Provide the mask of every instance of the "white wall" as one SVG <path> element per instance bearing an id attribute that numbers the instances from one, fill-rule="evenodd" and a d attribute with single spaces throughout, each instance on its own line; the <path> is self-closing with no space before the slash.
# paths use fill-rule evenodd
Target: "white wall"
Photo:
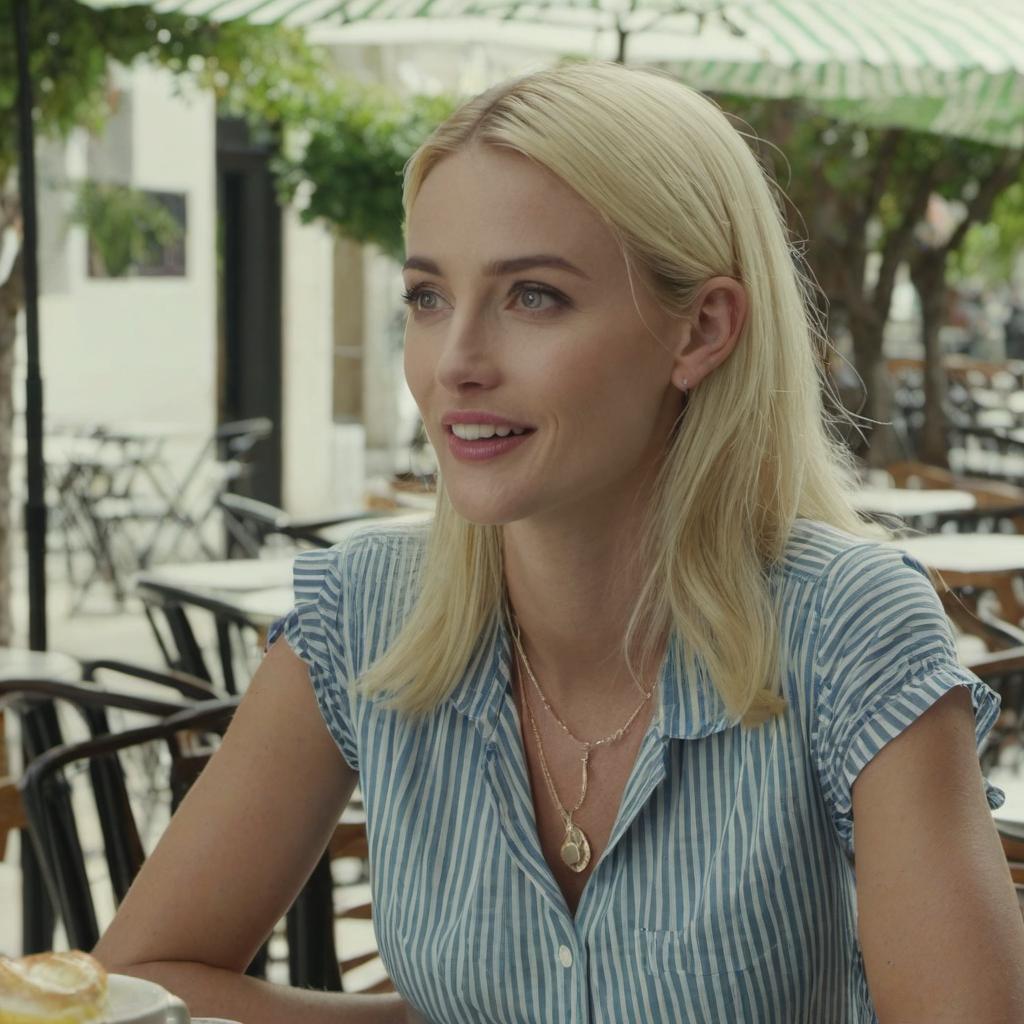
<path id="1" fill-rule="evenodd" d="M 320 225 L 302 225 L 296 209 L 288 209 L 283 216 L 283 348 L 282 421 L 283 505 L 294 515 L 318 515 L 330 509 L 333 501 L 334 460 L 333 455 L 333 237 Z"/>
<path id="2" fill-rule="evenodd" d="M 40 220 L 43 243 L 40 258 L 41 297 L 40 306 L 41 359 L 47 428 L 63 423 L 132 422 L 174 425 L 197 436 L 174 442 L 179 459 L 185 459 L 214 424 L 216 375 L 215 159 L 214 105 L 210 96 L 198 92 L 186 99 L 172 95 L 173 77 L 162 71 L 144 69 L 118 75 L 120 85 L 131 90 L 130 125 L 116 123 L 116 147 L 103 163 L 111 179 L 120 169 L 130 175 L 128 183 L 141 188 L 185 193 L 187 208 L 186 275 L 181 277 L 102 279 L 88 278 L 85 230 L 67 227 L 66 215 L 72 199 L 63 187 L 90 174 L 89 141 L 82 132 L 65 147 L 41 146 Z M 17 408 L 25 401 L 19 392 Z"/>

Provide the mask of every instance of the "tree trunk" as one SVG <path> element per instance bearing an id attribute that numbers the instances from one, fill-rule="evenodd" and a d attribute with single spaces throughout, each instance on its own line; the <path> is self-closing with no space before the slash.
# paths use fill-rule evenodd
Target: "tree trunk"
<path id="1" fill-rule="evenodd" d="M 947 383 L 939 336 L 945 317 L 945 281 L 948 249 L 923 250 L 910 264 L 910 275 L 920 299 L 924 350 L 924 422 L 919 443 L 918 457 L 929 464 L 948 468 L 948 453 L 944 407 Z"/>
<path id="2" fill-rule="evenodd" d="M 23 304 L 22 254 L 20 250 L 7 279 L 0 284 L 0 646 L 11 646 L 13 638 L 13 627 L 11 610 L 12 528 L 11 513 L 12 497 L 13 413 L 14 361 L 18 314 Z"/>
<path id="3" fill-rule="evenodd" d="M 884 318 L 877 316 L 872 308 L 868 317 L 852 310 L 849 321 L 853 344 L 854 366 L 866 389 L 863 405 L 860 409 L 854 407 L 850 411 L 871 422 L 859 422 L 864 438 L 854 449 L 870 468 L 881 468 L 907 457 L 907 453 L 891 424 L 893 405 L 893 385 L 883 357 Z"/>

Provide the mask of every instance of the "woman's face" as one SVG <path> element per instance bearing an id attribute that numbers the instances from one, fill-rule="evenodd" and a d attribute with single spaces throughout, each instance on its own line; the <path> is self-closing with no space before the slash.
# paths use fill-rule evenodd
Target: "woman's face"
<path id="1" fill-rule="evenodd" d="M 620 247 L 594 210 L 557 177 L 519 154 L 478 145 L 443 159 L 429 174 L 409 213 L 404 281 L 411 300 L 405 335 L 405 374 L 438 457 L 442 477 L 455 510 L 472 522 L 497 525 L 524 519 L 609 514 L 631 502 L 657 463 L 683 400 L 670 378 L 682 323 L 661 311 L 635 271 L 636 305 Z M 488 413 L 531 431 L 517 441 L 458 440 L 444 418 L 450 413 Z M 479 458 L 496 447 L 506 448 L 500 454 Z M 518 267 L 493 267 L 513 260 Z"/>

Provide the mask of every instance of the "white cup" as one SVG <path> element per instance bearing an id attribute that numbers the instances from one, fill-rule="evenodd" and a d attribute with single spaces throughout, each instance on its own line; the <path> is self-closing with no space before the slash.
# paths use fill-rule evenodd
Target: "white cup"
<path id="1" fill-rule="evenodd" d="M 125 975 L 110 974 L 108 978 L 108 1009 L 102 1024 L 190 1024 L 190 1017 L 185 1003 L 154 982 Z"/>

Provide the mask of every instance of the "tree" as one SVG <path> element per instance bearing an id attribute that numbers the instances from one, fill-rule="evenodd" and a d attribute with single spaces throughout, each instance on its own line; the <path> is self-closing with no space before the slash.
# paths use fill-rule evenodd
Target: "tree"
<path id="1" fill-rule="evenodd" d="M 99 130 L 110 111 L 107 86 L 110 61 L 127 65 L 145 59 L 180 75 L 181 87 L 208 88 L 253 118 L 281 119 L 287 116 L 300 116 L 308 97 L 318 96 L 323 75 L 322 61 L 307 47 L 299 33 L 235 22 L 218 25 L 179 15 L 154 13 L 144 5 L 97 11 L 70 0 L 51 0 L 31 7 L 30 69 L 34 87 L 36 137 L 65 138 L 76 128 Z M 24 304 L 20 239 L 21 199 L 18 191 L 15 110 L 17 90 L 11 0 L 0 0 L 0 23 L 8 28 L 0 33 L 0 116 L 9 129 L 0 134 L 0 239 L 15 245 L 15 254 L 0 285 L 0 645 L 11 643 L 10 590 L 10 517 L 13 409 L 13 360 L 17 316 Z"/>
<path id="2" fill-rule="evenodd" d="M 889 318 L 898 267 L 907 260 L 917 283 L 925 289 L 925 334 L 930 424 L 941 423 L 941 402 L 937 382 L 937 333 L 942 319 L 933 297 L 946 280 L 938 268 L 962 244 L 967 226 L 986 220 L 997 197 L 1020 177 L 1023 153 L 906 129 L 868 128 L 833 118 L 796 99 L 764 100 L 729 95 L 717 97 L 723 108 L 745 121 L 756 132 L 752 144 L 790 197 L 784 208 L 792 238 L 807 242 L 804 257 L 819 287 L 820 313 L 829 320 L 833 332 L 841 322 L 852 336 L 854 366 L 866 389 L 863 415 L 876 426 L 857 447 L 871 465 L 884 465 L 902 454 L 888 425 L 891 420 L 891 386 L 882 355 L 884 329 Z M 944 255 L 921 253 L 919 229 L 933 193 L 967 199 L 968 220 L 943 249 Z M 878 273 L 869 278 L 869 255 L 877 253 Z"/>
<path id="3" fill-rule="evenodd" d="M 949 171 L 944 180 L 935 183 L 935 194 L 962 204 L 963 216 L 948 238 L 932 238 L 928 231 L 918 232 L 908 261 L 911 277 L 919 297 L 922 315 L 922 332 L 925 356 L 925 393 L 924 422 L 918 447 L 918 454 L 924 462 L 948 467 L 944 405 L 947 382 L 938 332 L 945 322 L 947 287 L 951 257 L 963 247 L 971 229 L 991 222 L 996 202 L 1002 199 L 1008 222 L 1014 199 L 1020 205 L 1020 190 L 1024 175 L 1024 153 L 950 139 L 946 144 L 945 161 Z M 1008 243 L 1012 236 L 1008 223 L 1002 241 Z M 1024 234 L 1017 234 L 1017 243 L 1024 241 Z"/>

